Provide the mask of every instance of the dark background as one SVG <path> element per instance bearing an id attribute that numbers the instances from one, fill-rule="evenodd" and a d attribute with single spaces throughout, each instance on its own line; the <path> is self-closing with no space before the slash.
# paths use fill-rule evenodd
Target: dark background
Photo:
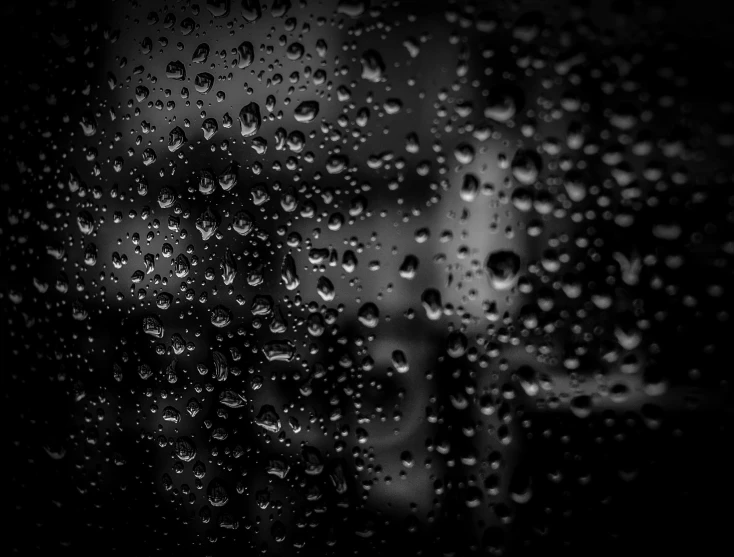
<path id="1" fill-rule="evenodd" d="M 201 524 L 189 505 L 164 490 L 159 477 L 174 462 L 155 445 L 159 432 L 151 421 L 139 420 L 138 410 L 151 404 L 135 381 L 134 365 L 123 366 L 133 385 L 112 380 L 112 367 L 123 351 L 152 351 L 138 324 L 141 313 L 121 311 L 114 303 L 89 302 L 95 328 L 69 318 L 72 298 L 53 293 L 56 269 L 44 254 L 52 237 L 64 244 L 68 231 L 43 232 L 38 222 L 50 218 L 55 179 L 44 178 L 43 165 L 67 168 L 59 154 L 84 138 L 69 138 L 60 122 L 64 114 L 79 115 L 85 108 L 80 92 L 89 83 L 104 83 L 103 46 L 121 22 L 111 20 L 111 3 L 6 3 L 2 20 L 3 83 L 1 204 L 8 209 L 2 225 L 2 359 L 5 473 L 8 493 L 3 545 L 16 554 L 107 552 L 145 556 L 174 550 L 184 555 L 230 554 L 234 551 L 261 552 L 266 555 L 325 555 L 348 554 L 463 555 L 490 551 L 502 538 L 508 555 L 703 552 L 727 547 L 732 489 L 730 358 L 731 325 L 717 320 L 717 312 L 729 310 L 731 265 L 714 263 L 730 236 L 731 148 L 703 146 L 707 161 L 687 164 L 707 199 L 698 205 L 668 201 L 678 193 L 664 193 L 663 208 L 639 210 L 635 226 L 622 232 L 609 222 L 598 225 L 602 256 L 631 245 L 647 251 L 645 229 L 662 217 L 684 222 L 688 231 L 713 222 L 718 229 L 699 244 L 676 246 L 687 258 L 675 280 L 683 292 L 693 292 L 712 281 L 724 284 L 724 296 L 704 301 L 695 315 L 666 295 L 643 291 L 650 312 L 667 312 L 646 342 L 659 344 L 657 365 L 672 387 L 668 396 L 643 412 L 633 405 L 580 420 L 568 411 L 540 412 L 520 396 L 510 402 L 516 455 L 502 455 L 502 485 L 520 476 L 532 477 L 533 498 L 524 506 L 483 496 L 482 511 L 467 510 L 464 502 L 472 472 L 436 459 L 435 473 L 450 485 L 434 520 L 377 504 L 361 508 L 353 476 L 346 496 L 339 497 L 323 485 L 324 497 L 316 506 L 303 502 L 302 469 L 295 465 L 289 482 L 275 488 L 273 499 L 287 501 L 280 519 L 289 531 L 285 543 L 274 544 L 270 535 L 272 507 L 263 512 L 255 509 L 252 494 L 266 486 L 262 467 L 283 448 L 262 443 L 262 435 L 240 425 L 236 442 L 258 449 L 222 477 L 231 484 L 243 477 L 248 489 L 236 532 Z M 719 110 L 720 101 L 731 101 L 731 9 L 716 2 L 588 2 L 590 20 L 610 33 L 603 46 L 589 46 L 588 57 L 602 60 L 612 51 L 640 50 L 646 57 L 639 80 L 654 96 L 667 86 L 652 77 L 657 67 L 670 63 L 688 84 L 671 94 L 692 107 L 692 124 L 662 117 L 653 124 L 655 136 L 667 136 L 687 127 L 705 139 L 732 125 Z M 442 424 L 432 430 L 419 429 L 410 442 L 423 449 L 427 438 L 452 440 L 452 454 L 472 453 L 471 443 L 457 431 L 467 417 L 451 410 L 449 396 L 482 376 L 477 366 L 463 361 L 460 375 L 444 350 L 447 332 L 417 320 L 414 337 L 422 337 L 434 372 L 431 389 L 445 408 Z M 562 22 L 572 14 L 569 3 L 501 5 L 509 20 L 538 8 Z M 440 33 L 445 23 L 443 7 L 403 2 L 394 13 L 418 12 Z M 335 344 L 323 363 L 337 367 L 342 353 L 356 354 L 350 340 L 365 333 L 347 322 L 342 332 L 349 346 Z M 318 385 L 311 405 L 327 409 L 330 395 L 344 386 L 328 380 Z M 50 281 L 49 296 L 35 296 L 29 285 L 36 276 Z M 505 504 L 512 512 L 512 523 L 500 531 L 492 527 Z M 227 349 L 241 339 L 217 341 L 215 331 L 196 341 Z M 401 385 L 388 382 L 382 397 L 391 406 Z M 505 450 L 492 441 L 489 450 L 479 439 L 476 449 L 481 456 Z M 602 108 L 585 116 L 590 129 L 601 126 Z M 608 102 L 596 90 L 583 91 L 595 107 Z M 589 267 L 583 280 L 603 280 L 604 269 Z M 645 416 L 657 412 L 661 417 L 658 429 L 645 424 Z M 403 380 L 406 392 L 418 388 L 419 376 Z M 201 419 L 216 419 L 214 404 L 205 406 Z M 283 25 L 267 14 L 255 26 Z M 408 184 L 403 195 L 409 200 L 423 194 Z M 559 328 L 555 339 L 560 346 L 572 335 Z M 699 368 L 702 378 L 692 386 L 689 369 Z M 299 386 L 288 382 L 281 395 L 287 399 Z M 75 288 L 72 264 L 67 266 L 71 292 Z M 201 201 L 191 203 L 191 214 L 200 214 Z M 80 245 L 68 248 L 73 262 Z M 394 201 L 387 195 L 380 202 L 389 207 Z M 375 530 L 371 538 L 358 535 L 368 529 Z M 24 294 L 22 302 L 12 301 L 17 291 Z M 425 286 L 442 281 L 431 275 Z M 93 352 L 85 338 L 95 337 Z M 424 218 L 443 217 L 438 210 Z M 344 457 L 351 460 L 351 442 Z"/>

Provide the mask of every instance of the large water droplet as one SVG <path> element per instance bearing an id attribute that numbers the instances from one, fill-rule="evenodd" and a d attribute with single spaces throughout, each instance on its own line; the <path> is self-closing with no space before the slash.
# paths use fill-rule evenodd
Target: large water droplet
<path id="1" fill-rule="evenodd" d="M 488 255 L 486 266 L 490 285 L 497 290 L 507 290 L 513 287 L 517 279 L 520 270 L 521 260 L 518 254 L 510 250 L 497 250 Z"/>
<path id="2" fill-rule="evenodd" d="M 319 113 L 319 103 L 315 101 L 304 101 L 297 106 L 294 112 L 295 120 L 301 123 L 308 123 L 313 121 Z"/>
<path id="3" fill-rule="evenodd" d="M 513 177 L 521 184 L 527 186 L 533 185 L 538 179 L 542 166 L 542 159 L 536 152 L 525 149 L 519 149 L 515 154 L 512 160 L 511 166 Z"/>
<path id="4" fill-rule="evenodd" d="M 252 102 L 243 107 L 239 113 L 239 117 L 241 128 L 241 133 L 243 137 L 249 137 L 258 133 L 261 125 L 261 118 L 259 104 Z"/>
<path id="5" fill-rule="evenodd" d="M 384 77 L 385 67 L 382 57 L 378 52 L 372 49 L 369 49 L 363 53 L 361 60 L 362 68 L 361 77 L 366 80 L 377 83 L 383 80 Z"/>

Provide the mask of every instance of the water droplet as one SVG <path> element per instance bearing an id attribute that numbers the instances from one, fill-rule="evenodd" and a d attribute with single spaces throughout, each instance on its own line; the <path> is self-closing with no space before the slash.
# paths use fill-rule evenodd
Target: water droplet
<path id="1" fill-rule="evenodd" d="M 210 206 L 207 206 L 206 210 L 200 215 L 195 224 L 197 229 L 201 234 L 202 240 L 206 241 L 213 237 L 219 227 L 220 221 L 218 216 Z"/>
<path id="2" fill-rule="evenodd" d="M 166 77 L 170 79 L 183 81 L 186 77 L 186 73 L 184 64 L 179 61 L 173 61 L 169 62 L 166 68 Z"/>
<path id="3" fill-rule="evenodd" d="M 238 69 L 244 69 L 248 67 L 253 63 L 254 59 L 254 48 L 251 42 L 245 41 L 239 45 L 237 49 L 238 59 Z"/>
<path id="4" fill-rule="evenodd" d="M 206 118 L 202 123 L 201 128 L 204 134 L 204 139 L 209 140 L 217 133 L 218 129 L 218 125 L 217 121 L 213 118 Z"/>
<path id="5" fill-rule="evenodd" d="M 186 136 L 184 132 L 180 127 L 176 126 L 169 133 L 169 138 L 168 147 L 169 151 L 173 153 L 177 151 L 185 144 L 187 140 Z"/>
<path id="6" fill-rule="evenodd" d="M 315 101 L 304 101 L 297 106 L 294 112 L 294 116 L 297 122 L 302 123 L 308 123 L 313 121 L 317 116 L 319 112 L 319 103 Z"/>
<path id="7" fill-rule="evenodd" d="M 252 215 L 248 212 L 244 210 L 239 210 L 233 216 L 233 220 L 232 227 L 235 232 L 242 236 L 246 236 L 254 229 L 254 220 Z"/>
<path id="8" fill-rule="evenodd" d="M 143 331 L 147 334 L 152 336 L 155 338 L 163 338 L 164 334 L 163 326 L 161 322 L 158 317 L 152 315 L 144 317 L 143 322 Z"/>
<path id="9" fill-rule="evenodd" d="M 243 17 L 247 22 L 252 23 L 256 21 L 261 18 L 262 12 L 261 14 L 260 0 L 241 0 L 241 13 Z"/>
<path id="10" fill-rule="evenodd" d="M 527 186 L 533 185 L 538 179 L 542 165 L 542 161 L 540 157 L 536 152 L 525 149 L 519 149 L 515 154 L 512 160 L 511 166 L 513 177 L 521 184 Z"/>
<path id="11" fill-rule="evenodd" d="M 265 404 L 261 408 L 255 420 L 255 424 L 272 433 L 279 433 L 282 427 L 280 417 L 273 406 Z"/>
<path id="12" fill-rule="evenodd" d="M 427 317 L 430 320 L 434 321 L 440 319 L 443 314 L 443 309 L 440 291 L 432 288 L 424 290 L 424 291 L 421 297 L 421 301 Z"/>
<path id="13" fill-rule="evenodd" d="M 288 253 L 284 258 L 281 268 L 281 277 L 283 282 L 288 290 L 293 290 L 299 287 L 300 281 L 298 277 L 294 258 Z"/>
<path id="14" fill-rule="evenodd" d="M 317 291 L 321 298 L 325 301 L 331 301 L 335 298 L 336 292 L 333 284 L 327 277 L 321 276 L 317 281 Z"/>
<path id="15" fill-rule="evenodd" d="M 220 267 L 222 272 L 222 278 L 225 285 L 230 285 L 234 282 L 237 272 L 237 265 L 231 250 L 226 248 L 225 254 L 220 263 Z"/>
<path id="16" fill-rule="evenodd" d="M 219 305 L 211 310 L 211 315 L 210 320 L 213 325 L 218 328 L 223 328 L 229 325 L 232 319 L 231 312 L 224 305 Z"/>
<path id="17" fill-rule="evenodd" d="M 233 161 L 223 170 L 218 179 L 220 187 L 225 191 L 229 191 L 237 185 L 238 181 L 238 171 L 239 167 L 238 163 Z"/>
<path id="18" fill-rule="evenodd" d="M 361 306 L 358 312 L 358 320 L 365 326 L 371 328 L 377 327 L 379 320 L 379 311 L 375 303 L 369 302 Z"/>
<path id="19" fill-rule="evenodd" d="M 184 436 L 177 439 L 174 444 L 174 450 L 176 457 L 185 462 L 191 462 L 196 456 L 196 447 L 192 439 Z"/>
<path id="20" fill-rule="evenodd" d="M 369 6 L 369 0 L 339 0 L 336 10 L 338 14 L 346 15 L 353 18 L 357 18 L 363 15 Z"/>
<path id="21" fill-rule="evenodd" d="M 213 86 L 214 82 L 214 78 L 213 75 L 205 72 L 203 72 L 196 75 L 194 79 L 195 90 L 201 94 L 205 94 L 209 92 Z"/>
<path id="22" fill-rule="evenodd" d="M 295 356 L 295 347 L 290 342 L 276 341 L 271 341 L 263 345 L 262 351 L 268 361 L 283 361 L 290 362 Z"/>
<path id="23" fill-rule="evenodd" d="M 488 257 L 485 265 L 487 270 L 490 284 L 495 290 L 508 290 L 514 286 L 520 270 L 521 261 L 519 256 L 514 251 L 506 250 L 498 250 L 491 253 Z"/>
<path id="24" fill-rule="evenodd" d="M 385 66 L 382 57 L 377 51 L 371 49 L 364 52 L 361 59 L 362 69 L 361 77 L 366 80 L 371 82 L 378 83 L 384 79 Z"/>
<path id="25" fill-rule="evenodd" d="M 243 137 L 250 137 L 258 133 L 261 125 L 261 118 L 259 104 L 252 102 L 243 107 L 239 113 L 239 117 L 241 128 L 241 133 Z"/>
<path id="26" fill-rule="evenodd" d="M 200 43 L 196 48 L 192 56 L 192 61 L 195 63 L 205 63 L 207 60 L 209 55 L 210 49 L 209 45 L 206 43 Z"/>
<path id="27" fill-rule="evenodd" d="M 246 399 L 238 393 L 232 390 L 224 390 L 220 392 L 219 398 L 219 402 L 224 405 L 231 408 L 240 408 L 246 405 Z"/>
<path id="28" fill-rule="evenodd" d="M 407 358 L 402 350 L 394 350 L 391 356 L 392 364 L 395 369 L 398 373 L 407 373 L 409 370 L 409 364 Z"/>

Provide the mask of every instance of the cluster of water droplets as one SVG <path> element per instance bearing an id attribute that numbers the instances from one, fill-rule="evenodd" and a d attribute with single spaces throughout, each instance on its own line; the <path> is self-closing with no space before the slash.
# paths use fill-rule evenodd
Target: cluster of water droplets
<path id="1" fill-rule="evenodd" d="M 610 409 L 633 409 L 649 429 L 659 426 L 659 402 L 671 387 L 660 345 L 672 303 L 685 307 L 693 323 L 707 319 L 728 322 L 724 284 L 734 249 L 716 216 L 689 222 L 684 215 L 708 202 L 702 183 L 726 181 L 716 155 L 732 144 L 731 129 L 698 135 L 695 121 L 683 130 L 660 121 L 662 112 L 691 114 L 673 95 L 652 93 L 683 80 L 671 64 L 650 77 L 644 56 L 614 52 L 580 7 L 565 25 L 538 11 L 485 12 L 472 2 L 424 14 L 417 6 L 345 0 L 328 7 L 287 0 L 220 2 L 120 6 L 116 28 L 104 32 L 104 70 L 95 73 L 51 133 L 57 166 L 44 168 L 47 148 L 22 179 L 44 193 L 10 208 L 2 233 L 12 265 L 33 272 L 33 281 L 7 289 L 16 342 L 29 344 L 35 319 L 45 320 L 55 331 L 39 352 L 63 366 L 56 381 L 83 413 L 100 408 L 100 426 L 62 440 L 66 451 L 109 450 L 102 428 L 140 432 L 138 443 L 157 445 L 155 490 L 166 495 L 195 540 L 256 539 L 270 547 L 336 551 L 339 527 L 369 541 L 385 515 L 406 518 L 405 531 L 429 533 L 431 523 L 473 515 L 470 545 L 500 553 L 518 508 L 532 500 L 531 481 L 512 468 L 533 414 L 564 410 L 583 420 Z M 13 232 L 24 221 L 39 229 L 44 249 L 26 250 L 27 236 Z M 681 279 L 683 266 L 710 264 L 712 272 Z M 348 514 L 349 522 L 318 520 L 333 505 Z M 700 381 L 700 366 L 691 365 L 683 381 Z M 690 348 L 710 356 L 707 344 Z M 115 465 L 132 460 L 116 452 Z M 718 108 L 731 119 L 732 104 Z"/>

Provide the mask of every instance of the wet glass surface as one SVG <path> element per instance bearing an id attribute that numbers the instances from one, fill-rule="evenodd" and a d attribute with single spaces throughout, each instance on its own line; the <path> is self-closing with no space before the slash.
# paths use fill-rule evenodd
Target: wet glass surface
<path id="1" fill-rule="evenodd" d="M 720 552 L 730 519 L 732 402 L 730 379 L 734 114 L 730 16 L 714 2 L 504 2 L 250 1 L 53 1 L 2 5 L 3 82 L 0 250 L 5 474 L 10 494 L 3 545 L 13 554 L 230 555 L 613 555 L 648 552 Z"/>

